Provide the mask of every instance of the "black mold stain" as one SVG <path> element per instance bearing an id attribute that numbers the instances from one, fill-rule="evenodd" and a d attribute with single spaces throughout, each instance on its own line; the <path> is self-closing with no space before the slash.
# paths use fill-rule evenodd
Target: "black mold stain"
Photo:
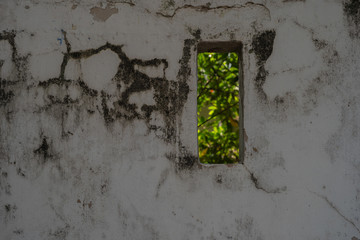
<path id="1" fill-rule="evenodd" d="M 98 95 L 98 91 L 93 89 L 89 88 L 86 83 L 80 80 L 79 79 L 78 84 L 81 88 L 83 91 L 83 93 L 92 97 L 96 97 Z"/>
<path id="2" fill-rule="evenodd" d="M 360 21 L 360 1 L 356 0 L 349 0 L 344 2 L 344 8 L 343 6 L 344 11 L 349 17 L 353 18 L 354 21 L 357 25 Z"/>
<path id="3" fill-rule="evenodd" d="M 3 207 L 5 207 L 6 212 L 10 212 L 11 208 L 11 205 L 9 204 L 7 204 Z"/>
<path id="4" fill-rule="evenodd" d="M 274 100 L 274 101 L 276 105 L 277 106 L 284 103 L 285 102 L 284 97 L 276 96 Z"/>
<path id="5" fill-rule="evenodd" d="M 63 33 L 67 51 L 63 55 L 59 76 L 48 80 L 39 82 L 37 86 L 46 89 L 54 85 L 63 87 L 66 92 L 69 88 L 77 88 L 82 93 L 81 98 L 72 99 L 68 93 L 63 97 L 49 95 L 45 95 L 46 103 L 39 111 L 46 111 L 56 106 L 61 106 L 62 115 L 75 105 L 77 111 L 84 109 L 89 114 L 94 114 L 96 108 L 103 118 L 105 125 L 109 126 L 118 120 L 123 124 L 136 119 L 145 121 L 149 132 L 155 132 L 155 136 L 161 139 L 165 142 L 178 145 L 179 153 L 172 158 L 175 162 L 178 170 L 190 169 L 198 159 L 184 148 L 178 140 L 177 132 L 179 121 L 179 117 L 187 100 L 190 90 L 188 82 L 191 75 L 191 68 L 189 64 L 192 54 L 192 50 L 200 38 L 201 30 L 191 30 L 193 38 L 184 40 L 183 53 L 179 61 L 180 67 L 175 79 L 166 79 L 165 71 L 168 67 L 168 60 L 155 58 L 150 60 L 130 59 L 122 49 L 122 45 L 114 45 L 110 43 L 106 43 L 98 48 L 73 52 L 64 30 Z M 65 70 L 70 59 L 81 59 L 88 58 L 105 50 L 109 50 L 117 54 L 120 60 L 117 72 L 112 80 L 118 92 L 112 95 L 104 91 L 100 92 L 91 88 L 81 79 L 73 80 L 65 78 Z M 16 95 L 16 84 L 27 81 L 27 57 L 18 56 L 15 41 L 16 31 L 3 31 L 0 35 L 0 40 L 8 41 L 12 50 L 12 59 L 17 71 L 16 79 L 12 81 L 0 79 L 0 106 L 8 104 Z M 155 104 L 146 104 L 139 105 L 130 102 L 131 94 L 144 92 L 149 90 L 153 91 Z M 50 153 L 50 146 L 47 138 L 43 137 L 40 146 L 32 152 L 37 155 L 41 156 L 44 162 L 53 157 Z M 145 66 L 163 67 L 163 77 L 151 77 L 137 70 L 135 66 Z M 165 123 L 161 126 L 151 122 L 153 113 L 162 114 Z M 18 175 L 25 177 L 25 173 L 18 167 Z M 94 104 L 97 106 L 88 106 Z"/>
<path id="6" fill-rule="evenodd" d="M 101 186 L 101 193 L 102 195 L 106 193 L 107 191 L 108 193 L 108 183 L 106 180 Z"/>
<path id="7" fill-rule="evenodd" d="M 21 235 L 25 232 L 21 229 L 17 229 L 13 231 L 13 233 L 19 235 Z"/>
<path id="8" fill-rule="evenodd" d="M 268 100 L 267 99 L 266 93 L 264 92 L 263 87 L 264 83 L 265 83 L 268 72 L 266 71 L 264 66 L 267 60 L 270 56 L 272 54 L 274 41 L 276 34 L 277 33 L 273 30 L 268 30 L 258 34 L 253 37 L 252 46 L 252 50 L 255 54 L 257 58 L 258 72 L 255 79 L 255 86 L 259 95 L 259 98 L 264 101 Z"/>
<path id="9" fill-rule="evenodd" d="M 347 0 L 343 2 L 343 10 L 347 18 L 349 25 L 349 31 L 350 37 L 355 38 L 355 37 L 359 38 L 360 36 L 360 32 L 359 28 L 360 22 L 360 1 L 358 0 Z"/>
<path id="10" fill-rule="evenodd" d="M 201 32 L 198 28 L 197 30 L 191 32 L 194 38 L 192 39 L 185 39 L 184 42 L 183 53 L 182 57 L 179 61 L 180 65 L 180 68 L 177 75 L 178 83 L 178 93 L 176 97 L 179 105 L 181 106 L 181 110 L 183 106 L 187 99 L 189 92 L 189 86 L 187 82 L 191 74 L 191 67 L 189 64 L 191 57 L 191 49 L 200 39 Z M 198 160 L 198 157 L 194 155 L 189 151 L 186 148 L 179 140 L 178 145 L 179 154 L 171 154 L 167 156 L 169 159 L 173 159 L 175 163 L 176 169 L 178 171 L 188 170 L 192 169 L 195 164 Z"/>
<path id="11" fill-rule="evenodd" d="M 11 193 L 11 186 L 8 182 L 7 179 L 8 177 L 8 173 L 4 171 L 3 172 L 0 166 L 0 173 L 1 171 L 0 180 L 0 189 L 5 191 L 5 194 L 10 195 Z"/>
<path id="12" fill-rule="evenodd" d="M 15 83 L 21 82 L 25 82 L 26 81 L 26 77 L 27 63 L 28 56 L 19 56 L 18 53 L 17 48 L 15 43 L 16 31 L 3 31 L 0 35 L 0 41 L 3 40 L 8 41 L 11 47 L 12 54 L 11 59 L 15 66 L 17 74 Z"/>
<path id="13" fill-rule="evenodd" d="M 65 105 L 69 104 L 73 104 L 78 103 L 79 100 L 77 99 L 71 99 L 69 95 L 64 95 L 66 96 L 62 99 L 60 99 L 54 96 L 50 95 L 48 97 L 49 101 L 50 99 L 51 105 L 61 104 L 65 104 Z"/>
<path id="14" fill-rule="evenodd" d="M 55 230 L 54 232 L 50 231 L 49 234 L 50 237 L 55 237 L 55 239 L 66 239 L 68 234 L 69 234 L 70 228 L 70 227 L 67 223 L 65 227 L 61 227 Z"/>
<path id="15" fill-rule="evenodd" d="M 15 219 L 15 213 L 17 209 L 17 207 L 14 203 L 13 205 L 11 204 L 5 204 L 4 206 L 5 212 L 5 216 L 4 214 L 5 220 L 4 218 L 5 222 L 5 223 L 12 219 Z"/>
<path id="16" fill-rule="evenodd" d="M 253 37 L 252 46 L 254 52 L 257 57 L 258 61 L 257 63 L 259 66 L 263 65 L 270 56 L 272 53 L 273 49 L 273 45 L 276 34 L 277 33 L 273 30 L 268 30 L 258 34 Z"/>
<path id="17" fill-rule="evenodd" d="M 16 85 L 17 83 L 26 81 L 26 74 L 27 56 L 25 57 L 19 57 L 15 43 L 15 39 L 16 33 L 15 31 L 4 31 L 0 33 L 0 41 L 6 41 L 10 44 L 12 53 L 11 58 L 11 60 L 15 66 L 17 75 L 15 80 L 13 81 L 9 81 L 5 79 L 0 78 L 0 106 L 4 106 L 11 102 L 13 99 L 15 95 L 14 90 L 11 89 L 11 86 Z M 0 63 L 0 70 L 4 62 L 2 60 Z"/>
<path id="18" fill-rule="evenodd" d="M 19 167 L 18 169 L 17 167 L 17 173 L 19 176 L 26 177 L 26 176 L 23 170 Z"/>
<path id="19" fill-rule="evenodd" d="M 116 53 L 122 62 L 118 65 L 118 70 L 113 79 L 120 91 L 123 82 L 127 87 L 115 101 L 111 102 L 110 99 L 112 96 L 103 91 L 101 93 L 101 111 L 106 125 L 109 125 L 117 119 L 124 119 L 130 121 L 136 119 L 146 120 L 149 130 L 163 131 L 164 140 L 169 141 L 174 141 L 174 137 L 171 133 L 175 132 L 172 119 L 176 117 L 178 110 L 182 108 L 179 103 L 176 93 L 177 89 L 181 89 L 182 96 L 188 92 L 184 86 L 174 81 L 165 79 L 165 70 L 168 66 L 166 59 L 154 59 L 145 61 L 138 59 L 130 60 L 122 50 L 122 46 L 113 45 L 108 43 L 98 48 L 75 52 L 71 52 L 71 46 L 66 37 L 66 33 L 64 32 L 65 41 L 67 45 L 68 52 L 64 54 L 59 77 L 39 83 L 39 86 L 46 88 L 53 84 L 70 86 L 74 82 L 64 78 L 64 74 L 67 63 L 70 58 L 75 59 L 87 58 L 104 50 L 110 50 Z M 144 105 L 139 107 L 135 104 L 131 104 L 129 101 L 131 94 L 144 91 L 154 89 L 154 98 L 156 105 Z M 164 64 L 164 78 L 152 78 L 135 69 L 135 65 L 144 66 L 153 66 L 157 67 Z M 158 111 L 165 116 L 166 127 L 149 125 L 151 114 L 154 111 Z M 83 93 L 91 97 L 95 97 L 99 94 L 97 91 L 88 87 L 80 78 L 77 82 Z M 76 104 L 78 101 L 68 98 L 61 100 L 51 97 L 51 104 L 66 103 Z M 184 97 L 182 97 L 182 101 L 184 101 Z"/>
<path id="20" fill-rule="evenodd" d="M 326 47 L 328 44 L 326 41 L 317 39 L 313 39 L 314 44 L 316 48 L 316 49 L 320 50 Z"/>
<path id="21" fill-rule="evenodd" d="M 106 94 L 103 90 L 101 93 L 101 99 L 102 99 L 101 101 L 102 109 L 104 117 L 105 123 L 108 124 L 114 121 L 115 120 L 111 117 L 109 109 L 107 105 L 107 98 L 106 100 L 107 96 Z"/>
<path id="22" fill-rule="evenodd" d="M 185 152 L 181 152 L 179 157 L 177 162 L 176 163 L 177 170 L 181 171 L 184 170 L 190 170 L 193 166 L 196 161 L 197 161 L 197 157 L 195 156 L 191 153 L 187 151 Z"/>
<path id="23" fill-rule="evenodd" d="M 191 72 L 191 68 L 188 64 L 191 56 L 191 49 L 199 39 L 201 33 L 199 29 L 191 32 L 195 39 L 184 39 L 183 55 L 179 62 L 180 66 L 177 76 L 177 81 L 165 79 L 165 71 L 168 66 L 167 60 L 155 58 L 150 60 L 134 59 L 129 58 L 122 49 L 122 45 L 115 45 L 108 43 L 98 48 L 79 51 L 71 52 L 71 45 L 67 39 L 65 30 L 63 31 L 65 42 L 67 47 L 67 51 L 64 55 L 62 63 L 60 67 L 60 73 L 59 77 L 40 82 L 39 86 L 46 88 L 53 84 L 68 87 L 75 84 L 79 86 L 83 94 L 97 99 L 98 95 L 98 91 L 88 87 L 83 80 L 72 81 L 64 78 L 65 69 L 70 59 L 81 59 L 90 57 L 104 50 L 110 50 L 117 54 L 120 60 L 117 72 L 112 80 L 117 87 L 118 95 L 114 96 L 102 90 L 99 98 L 100 106 L 98 106 L 99 111 L 103 116 L 105 123 L 108 126 L 117 120 L 124 119 L 122 120 L 131 121 L 135 119 L 144 120 L 146 123 L 149 131 L 155 131 L 157 136 L 167 142 L 172 143 L 176 143 L 176 128 L 177 116 L 180 115 L 189 93 L 189 86 L 187 82 Z M 141 107 L 129 102 L 131 95 L 135 93 L 140 93 L 148 90 L 152 90 L 154 94 L 155 105 L 143 104 Z M 162 64 L 164 67 L 163 77 L 151 77 L 135 69 L 135 65 L 142 66 L 151 66 L 158 67 Z M 64 99 L 58 99 L 53 96 L 48 98 L 50 99 L 50 104 L 79 104 L 76 99 L 70 99 L 68 96 Z M 165 125 L 161 126 L 150 124 L 152 112 L 157 112 L 164 116 Z"/>
<path id="24" fill-rule="evenodd" d="M 215 180 L 218 184 L 222 184 L 223 182 L 223 178 L 221 174 L 217 174 L 219 175 L 216 175 Z"/>
<path id="25" fill-rule="evenodd" d="M 198 157 L 194 155 L 183 146 L 182 145 L 180 141 L 179 146 L 179 153 L 171 153 L 166 155 L 167 158 L 175 163 L 175 168 L 177 172 L 180 172 L 186 170 L 191 170 L 195 164 L 198 160 Z"/>
<path id="26" fill-rule="evenodd" d="M 50 79 L 46 81 L 39 82 L 39 86 L 44 87 L 44 88 L 49 87 L 49 86 L 55 84 L 53 85 L 64 86 L 62 85 L 68 86 L 73 82 L 70 80 L 59 78 L 53 78 L 51 79 Z"/>
<path id="27" fill-rule="evenodd" d="M 232 237 L 228 239 L 250 239 L 263 240 L 264 238 L 258 228 L 256 223 L 253 218 L 247 215 L 245 215 L 240 218 L 236 218 L 235 221 L 237 231 L 234 236 L 229 236 Z"/>
<path id="28" fill-rule="evenodd" d="M 11 101 L 14 96 L 14 95 L 13 91 L 6 91 L 5 89 L 6 85 L 6 81 L 0 79 L 0 106 L 1 106 L 5 105 Z"/>
<path id="29" fill-rule="evenodd" d="M 50 158 L 53 156 L 49 154 L 49 144 L 48 144 L 45 136 L 42 141 L 42 144 L 35 150 L 34 151 L 35 154 L 38 154 L 43 156 L 44 163 L 48 158 Z"/>
<path id="30" fill-rule="evenodd" d="M 14 31 L 2 31 L 4 32 L 0 33 L 0 41 L 3 40 L 4 40 L 8 41 L 11 46 L 12 50 L 12 61 L 15 61 L 17 57 L 17 50 L 15 44 L 15 40 L 16 32 Z"/>

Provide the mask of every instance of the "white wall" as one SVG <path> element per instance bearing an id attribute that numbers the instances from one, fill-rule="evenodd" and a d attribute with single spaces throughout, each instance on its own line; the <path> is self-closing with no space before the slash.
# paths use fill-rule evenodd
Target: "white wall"
<path id="1" fill-rule="evenodd" d="M 114 1 L 56 0 L 2 0 L 0 7 L 0 239 L 259 239 L 338 239 L 355 240 L 360 238 L 360 80 L 360 4 L 355 0 L 258 0 L 251 2 L 240 0 L 165 0 L 159 1 L 137 0 Z M 211 166 L 201 166 L 197 159 L 196 102 L 196 47 L 199 41 L 232 41 L 243 42 L 245 155 L 244 164 Z"/>

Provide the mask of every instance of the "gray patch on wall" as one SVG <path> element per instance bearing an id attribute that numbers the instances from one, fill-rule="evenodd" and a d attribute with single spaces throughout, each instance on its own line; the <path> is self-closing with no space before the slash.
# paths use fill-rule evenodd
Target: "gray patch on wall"
<path id="1" fill-rule="evenodd" d="M 118 9 L 117 8 L 113 8 L 108 5 L 107 4 L 106 8 L 94 7 L 90 9 L 90 14 L 93 15 L 93 18 L 95 21 L 104 22 L 114 14 L 116 14 L 118 13 Z"/>

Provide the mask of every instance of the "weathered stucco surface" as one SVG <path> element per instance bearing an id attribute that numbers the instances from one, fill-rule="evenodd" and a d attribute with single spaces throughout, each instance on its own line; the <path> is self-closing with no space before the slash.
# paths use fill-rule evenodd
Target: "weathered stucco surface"
<path id="1" fill-rule="evenodd" d="M 258 0 L 250 2 L 243 0 L 164 0 L 160 1 L 138 0 L 111 1 L 87 0 L 2 0 L 0 7 L 0 239 L 259 239 L 338 239 L 355 240 L 360 238 L 360 4 L 355 0 Z M 244 162 L 236 165 L 201 166 L 197 159 L 196 84 L 196 62 L 197 44 L 202 41 L 241 41 L 243 48 L 245 155 Z"/>

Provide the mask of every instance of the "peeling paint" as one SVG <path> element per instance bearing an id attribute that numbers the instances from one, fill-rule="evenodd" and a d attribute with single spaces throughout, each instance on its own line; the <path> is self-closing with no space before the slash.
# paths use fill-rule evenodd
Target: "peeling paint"
<path id="1" fill-rule="evenodd" d="M 165 10 L 170 9 L 172 9 L 172 13 L 165 13 L 161 11 L 157 12 L 156 14 L 160 16 L 168 18 L 172 18 L 176 15 L 178 11 L 183 10 L 194 10 L 199 12 L 203 12 L 205 13 L 209 11 L 224 10 L 228 10 L 239 9 L 248 7 L 252 7 L 254 6 L 264 8 L 270 13 L 269 9 L 267 9 L 265 5 L 257 3 L 249 2 L 243 5 L 236 4 L 234 5 L 224 5 L 216 6 L 212 7 L 210 2 L 206 3 L 208 4 L 202 5 L 197 5 L 185 4 L 185 5 L 174 8 L 174 4 L 169 3 L 171 4 L 165 6 L 164 8 Z"/>
<path id="2" fill-rule="evenodd" d="M 93 15 L 93 18 L 95 21 L 104 22 L 114 14 L 116 14 L 118 13 L 118 9 L 115 7 L 110 7 L 109 3 L 105 8 L 98 7 L 94 7 L 90 9 L 90 14 Z"/>

